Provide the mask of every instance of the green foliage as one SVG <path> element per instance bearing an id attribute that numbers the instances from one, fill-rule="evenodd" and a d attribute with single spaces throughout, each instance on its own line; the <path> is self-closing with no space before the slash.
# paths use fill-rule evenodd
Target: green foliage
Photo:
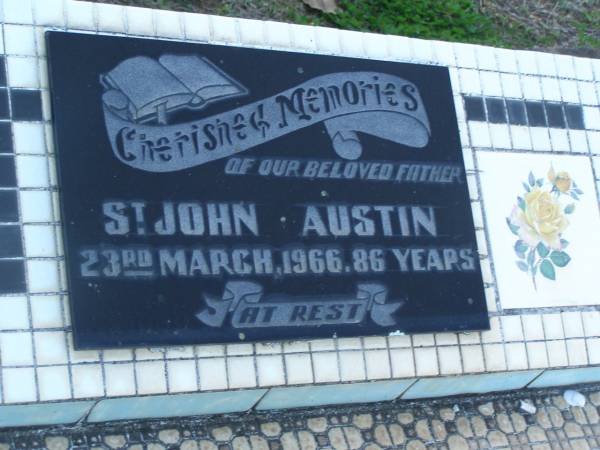
<path id="1" fill-rule="evenodd" d="M 340 12 L 333 14 L 324 14 L 328 22 L 341 28 L 409 36 L 423 38 L 453 41 L 485 43 L 497 44 L 499 39 L 496 26 L 491 19 L 479 12 L 474 5 L 473 0 L 382 0 L 340 0 Z"/>

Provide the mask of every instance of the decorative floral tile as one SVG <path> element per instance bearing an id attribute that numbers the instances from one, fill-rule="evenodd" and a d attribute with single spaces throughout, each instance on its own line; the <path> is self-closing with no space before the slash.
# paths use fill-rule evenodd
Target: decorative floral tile
<path id="1" fill-rule="evenodd" d="M 514 154 L 480 151 L 477 155 L 482 188 L 484 209 L 502 308 L 529 308 L 600 304 L 600 294 L 597 289 L 598 274 L 596 256 L 600 246 L 600 218 L 590 160 L 587 156 Z"/>

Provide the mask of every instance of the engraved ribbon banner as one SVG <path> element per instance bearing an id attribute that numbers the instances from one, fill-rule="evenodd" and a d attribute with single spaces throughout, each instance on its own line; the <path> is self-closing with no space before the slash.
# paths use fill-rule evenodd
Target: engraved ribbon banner
<path id="1" fill-rule="evenodd" d="M 208 308 L 202 310 L 195 316 L 203 323 L 212 327 L 222 327 L 227 316 L 231 312 L 231 327 L 239 328 L 288 327 L 362 323 L 368 312 L 372 321 L 381 326 L 392 326 L 396 323 L 393 314 L 404 305 L 404 301 L 386 303 L 388 291 L 384 285 L 377 283 L 362 283 L 357 285 L 357 291 L 355 297 L 347 296 L 329 297 L 325 300 L 317 297 L 296 298 L 292 299 L 280 294 L 269 295 L 263 303 L 263 287 L 258 283 L 246 281 L 230 281 L 225 285 L 222 298 L 215 298 L 205 294 L 204 299 Z"/>
<path id="2" fill-rule="evenodd" d="M 412 83 L 396 76 L 375 72 L 342 72 L 318 76 L 280 93 L 235 109 L 187 123 L 162 125 L 160 119 L 154 123 L 138 123 L 127 107 L 127 100 L 113 89 L 103 93 L 103 105 L 106 128 L 114 154 L 121 162 L 137 169 L 153 172 L 169 172 L 189 168 L 234 155 L 313 124 L 323 122 L 336 154 L 345 159 L 358 159 L 363 151 L 357 131 L 416 148 L 422 148 L 429 142 L 430 134 L 429 120 L 417 87 Z M 166 109 L 166 99 L 162 111 L 162 118 L 178 108 Z M 203 102 L 194 96 L 195 105 Z"/>

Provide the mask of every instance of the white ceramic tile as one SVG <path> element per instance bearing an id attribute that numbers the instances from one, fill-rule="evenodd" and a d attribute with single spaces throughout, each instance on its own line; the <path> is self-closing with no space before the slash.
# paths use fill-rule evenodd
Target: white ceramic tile
<path id="1" fill-rule="evenodd" d="M 49 192 L 45 191 L 21 191 L 19 192 L 22 217 L 23 222 L 49 222 L 52 220 L 51 197 Z"/>
<path id="2" fill-rule="evenodd" d="M 0 332 L 0 353 L 2 357 L 2 366 L 19 366 L 32 365 L 34 361 L 33 357 L 32 340 L 32 332 Z"/>
<path id="3" fill-rule="evenodd" d="M 62 400 L 71 398 L 71 383 L 70 381 L 68 367 L 64 365 L 60 366 L 46 367 L 37 368 L 37 372 L 40 401 Z"/>
<path id="4" fill-rule="evenodd" d="M 501 317 L 502 330 L 505 342 L 518 341 L 524 341 L 524 336 L 522 328 L 521 319 L 519 315 L 514 315 L 512 316 L 505 316 Z"/>
<path id="5" fill-rule="evenodd" d="M 176 360 L 167 362 L 168 381 L 169 391 L 170 393 L 181 392 L 193 392 L 198 390 L 196 368 L 196 360 Z"/>
<path id="6" fill-rule="evenodd" d="M 483 343 L 491 343 L 502 342 L 502 334 L 500 324 L 500 319 L 497 317 L 490 317 L 490 330 L 485 330 L 481 332 L 481 339 Z"/>
<path id="7" fill-rule="evenodd" d="M 456 57 L 458 67 L 473 68 L 477 68 L 477 60 L 475 50 L 475 46 L 468 44 L 456 43 L 454 45 L 454 50 Z"/>
<path id="8" fill-rule="evenodd" d="M 198 360 L 198 367 L 200 382 L 200 389 L 204 391 L 207 390 L 212 390 L 227 389 L 227 374 L 225 360 L 224 358 L 202 358 Z"/>
<path id="9" fill-rule="evenodd" d="M 229 388 L 233 389 L 238 388 L 256 387 L 256 376 L 253 357 L 231 357 L 227 359 L 227 368 L 229 379 Z"/>
<path id="10" fill-rule="evenodd" d="M 213 33 L 212 38 L 217 41 L 228 42 L 232 43 L 234 42 L 238 42 L 236 19 L 228 17 L 216 16 L 210 16 L 210 20 L 212 23 L 212 29 Z"/>
<path id="11" fill-rule="evenodd" d="M 501 302 L 504 308 L 514 308 L 597 304 L 598 300 L 594 287 L 595 277 L 589 248 L 600 248 L 600 236 L 592 230 L 600 228 L 600 216 L 594 193 L 595 187 L 588 157 L 561 155 L 545 155 L 511 154 L 480 152 L 478 158 L 486 214 Z M 550 219 L 525 215 L 541 201 L 547 202 L 553 211 L 551 232 L 541 234 L 534 228 Z M 535 183 L 540 179 L 542 186 L 529 187 L 530 172 Z M 528 267 L 526 258 L 531 252 L 535 271 Z M 541 241 L 547 252 L 532 251 Z M 549 179 L 548 173 L 552 167 L 555 172 L 554 185 Z M 558 195 L 559 187 L 552 193 L 553 186 L 560 186 L 564 191 Z M 583 194 L 575 194 L 575 182 Z M 516 242 L 520 242 L 518 253 L 515 248 Z M 524 182 L 532 192 L 526 192 Z M 573 286 L 577 286 L 577 294 L 573 293 Z M 560 173 L 562 178 L 558 182 L 556 176 Z M 578 196 L 579 201 L 572 198 L 571 194 Z"/>
<path id="12" fill-rule="evenodd" d="M 60 26 L 64 25 L 65 19 L 65 11 L 64 0 L 34 0 L 34 18 L 36 25 L 55 26 Z"/>
<path id="13" fill-rule="evenodd" d="M 145 361 L 135 363 L 135 372 L 137 384 L 137 394 L 141 395 L 165 393 L 167 391 L 166 386 L 165 361 Z"/>
<path id="14" fill-rule="evenodd" d="M 60 328 L 64 325 L 61 300 L 59 295 L 35 295 L 31 297 L 31 319 L 33 324 L 33 328 Z"/>
<path id="15" fill-rule="evenodd" d="M 180 14 L 174 11 L 161 10 L 159 11 L 155 11 L 156 30 L 157 36 L 163 37 L 180 39 L 184 37 L 184 32 L 181 19 Z"/>
<path id="16" fill-rule="evenodd" d="M 479 77 L 479 73 L 477 70 L 467 69 L 459 69 L 459 75 L 461 87 L 461 92 L 465 94 L 471 94 L 478 95 L 482 94 L 482 89 L 481 82 Z"/>
<path id="17" fill-rule="evenodd" d="M 390 350 L 390 357 L 392 373 L 392 378 L 409 378 L 415 376 L 415 370 L 413 350 L 409 348 L 396 348 Z"/>
<path id="18" fill-rule="evenodd" d="M 355 349 L 353 350 L 361 349 L 362 347 L 361 339 L 357 337 L 358 338 L 339 338 L 337 341 L 337 348 L 340 350 L 350 350 Z"/>
<path id="19" fill-rule="evenodd" d="M 63 331 L 38 331 L 33 333 L 35 349 L 36 360 L 39 365 L 52 364 L 64 364 L 68 362 L 67 353 L 67 348 L 65 334 Z"/>
<path id="20" fill-rule="evenodd" d="M 56 292 L 60 290 L 59 280 L 58 265 L 56 261 L 48 260 L 27 260 L 26 264 L 27 270 L 27 275 L 29 291 L 33 293 L 50 292 Z"/>
<path id="21" fill-rule="evenodd" d="M 266 29 L 266 33 L 268 42 L 273 46 L 278 47 L 289 47 L 291 42 L 291 37 L 290 28 L 289 24 L 284 23 L 280 22 L 273 22 L 269 21 L 265 23 Z"/>
<path id="22" fill-rule="evenodd" d="M 575 78 L 576 76 L 575 70 L 574 68 L 573 57 L 566 55 L 554 55 L 558 74 L 560 77 L 569 78 Z"/>
<path id="23" fill-rule="evenodd" d="M 486 364 L 486 371 L 494 372 L 495 371 L 504 371 L 507 369 L 506 364 L 504 348 L 503 344 L 484 344 L 483 347 L 485 366 Z"/>
<path id="24" fill-rule="evenodd" d="M 164 359 L 164 350 L 160 348 L 135 348 L 134 351 L 136 361 L 144 361 Z"/>
<path id="25" fill-rule="evenodd" d="M 435 336 L 435 341 L 437 346 L 439 346 L 456 345 L 458 342 L 458 335 L 455 333 L 437 333 Z"/>
<path id="26" fill-rule="evenodd" d="M 19 25 L 5 25 L 4 28 L 5 50 L 7 55 L 32 56 L 36 56 L 36 49 L 35 34 L 33 28 L 29 26 Z"/>
<path id="27" fill-rule="evenodd" d="M 579 96 L 577 82 L 573 80 L 563 80 L 565 79 L 559 81 L 563 101 L 570 103 L 579 103 Z"/>
<path id="28" fill-rule="evenodd" d="M 546 314 L 542 315 L 543 321 L 544 332 L 546 339 L 564 339 L 564 333 L 561 314 L 559 313 L 554 313 L 552 314 Z"/>
<path id="29" fill-rule="evenodd" d="M 410 39 L 402 36 L 397 36 L 387 35 L 388 50 L 391 58 L 400 61 L 409 61 L 412 57 L 412 52 L 410 44 Z"/>
<path id="30" fill-rule="evenodd" d="M 506 351 L 507 366 L 508 370 L 524 370 L 528 369 L 528 363 L 526 347 L 524 343 L 520 342 L 518 343 L 507 343 L 505 347 Z"/>
<path id="31" fill-rule="evenodd" d="M 133 395 L 135 394 L 134 367 L 132 363 L 116 363 L 114 364 L 104 364 L 105 379 L 106 387 L 106 392 L 108 396 L 118 396 Z"/>
<path id="32" fill-rule="evenodd" d="M 557 76 L 557 70 L 553 54 L 548 53 L 536 52 L 535 56 L 537 61 L 537 64 L 540 74 L 548 76 Z"/>
<path id="33" fill-rule="evenodd" d="M 592 70 L 591 60 L 587 58 L 574 57 L 573 62 L 575 70 L 576 78 L 586 80 L 594 80 L 593 68 Z"/>
<path id="34" fill-rule="evenodd" d="M 133 350 L 129 349 L 113 349 L 109 350 L 103 350 L 103 357 L 104 361 L 109 361 L 113 362 L 122 361 L 133 361 Z"/>
<path id="35" fill-rule="evenodd" d="M 595 337 L 600 336 L 600 311 L 586 311 L 581 313 L 584 327 L 585 336 L 589 337 L 591 336 Z"/>
<path id="36" fill-rule="evenodd" d="M 424 348 L 415 348 L 414 353 L 416 373 L 417 376 L 433 376 L 439 374 L 438 361 L 437 353 L 436 348 L 430 347 Z"/>
<path id="37" fill-rule="evenodd" d="M 254 348 L 252 344 L 230 344 L 226 346 L 226 351 L 227 355 L 233 356 L 246 355 L 250 355 L 254 353 Z"/>
<path id="38" fill-rule="evenodd" d="M 571 149 L 571 153 L 588 153 L 589 149 L 588 148 L 587 135 L 586 131 L 582 130 L 569 130 L 568 132 Z"/>
<path id="39" fill-rule="evenodd" d="M 387 350 L 371 350 L 364 353 L 366 368 L 366 380 L 385 379 L 389 379 L 391 375 L 390 360 L 389 354 Z"/>
<path id="40" fill-rule="evenodd" d="M 125 31 L 125 21 L 124 6 L 99 3 L 96 6 L 98 25 L 99 30 L 106 32 L 114 32 L 121 33 Z"/>
<path id="41" fill-rule="evenodd" d="M 93 3 L 74 1 L 69 1 L 66 3 L 67 7 L 67 26 L 71 29 L 75 29 L 90 30 L 95 29 L 95 25 L 93 7 Z"/>
<path id="42" fill-rule="evenodd" d="M 568 152 L 570 149 L 569 135 L 567 130 L 553 128 L 549 128 L 550 137 L 552 148 L 555 151 Z"/>
<path id="43" fill-rule="evenodd" d="M 256 356 L 256 362 L 258 377 L 258 386 L 273 386 L 285 384 L 284 368 L 283 363 L 283 355 L 269 355 L 267 356 Z"/>
<path id="44" fill-rule="evenodd" d="M 538 74 L 537 61 L 534 52 L 522 51 L 518 51 L 514 53 L 517 60 L 518 68 L 519 72 L 523 74 Z"/>
<path id="45" fill-rule="evenodd" d="M 366 56 L 373 58 L 384 58 L 388 57 L 388 52 L 386 39 L 384 35 L 365 33 L 362 34 L 364 51 Z"/>
<path id="46" fill-rule="evenodd" d="M 17 23 L 28 24 L 32 23 L 32 17 L 33 6 L 31 0 L 4 0 L 3 5 L 3 15 L 5 23 Z"/>
<path id="47" fill-rule="evenodd" d="M 17 155 L 15 159 L 16 164 L 17 178 L 19 187 L 26 188 L 49 188 L 48 161 L 44 156 L 38 155 Z"/>
<path id="48" fill-rule="evenodd" d="M 341 50 L 344 55 L 348 55 L 360 57 L 364 55 L 364 51 L 362 38 L 362 34 L 358 32 L 346 30 L 339 30 L 339 34 Z M 308 45 L 311 41 L 313 36 L 312 32 L 306 31 L 307 36 L 305 39 L 308 43 L 302 45 L 303 48 L 312 49 L 312 46 Z M 296 30 L 294 27 L 293 31 L 295 36 Z M 297 43 L 295 39 L 293 43 Z"/>
<path id="49" fill-rule="evenodd" d="M 523 96 L 519 77 L 515 74 L 511 74 L 503 73 L 500 74 L 502 89 L 504 97 L 511 98 L 520 98 Z"/>
<path id="50" fill-rule="evenodd" d="M 522 126 L 513 125 L 509 125 L 509 129 L 510 131 L 512 144 L 515 149 L 527 150 L 532 149 L 531 135 L 528 127 Z"/>
<path id="51" fill-rule="evenodd" d="M 483 70 L 495 71 L 498 70 L 498 67 L 494 48 L 485 46 L 475 46 L 476 57 L 478 62 L 478 67 Z"/>
<path id="52" fill-rule="evenodd" d="M 239 19 L 238 22 L 240 32 L 240 36 L 241 42 L 246 44 L 257 45 L 261 45 L 265 43 L 265 33 L 264 22 L 257 20 L 251 20 Z"/>
<path id="53" fill-rule="evenodd" d="M 585 127 L 588 129 L 596 130 L 600 130 L 600 107 L 593 107 L 583 106 L 583 112 Z"/>
<path id="54" fill-rule="evenodd" d="M 387 341 L 385 337 L 377 336 L 369 336 L 371 337 L 366 337 L 362 339 L 363 343 L 363 347 L 366 349 L 383 349 L 387 348 Z"/>
<path id="55" fill-rule="evenodd" d="M 544 368 L 548 367 L 548 358 L 544 342 L 528 342 L 526 345 L 527 349 L 527 353 L 529 362 L 529 366 L 531 369 Z"/>
<path id="56" fill-rule="evenodd" d="M 41 154 L 45 153 L 45 146 L 44 129 L 43 125 L 37 123 L 21 122 L 13 122 L 13 135 L 15 151 L 17 153 L 26 153 Z"/>
<path id="57" fill-rule="evenodd" d="M 84 365 L 74 365 L 71 367 L 73 390 L 74 398 L 84 398 L 99 397 L 104 395 L 102 371 L 102 366 L 98 364 L 86 364 Z"/>
<path id="58" fill-rule="evenodd" d="M 337 29 L 331 28 L 319 27 L 315 29 L 316 42 L 316 46 L 320 53 L 328 53 L 335 54 L 340 52 L 340 41 Z"/>
<path id="59" fill-rule="evenodd" d="M 503 97 L 502 84 L 501 79 L 499 74 L 495 72 L 480 72 L 479 75 L 482 89 L 482 93 L 487 96 Z"/>
<path id="60" fill-rule="evenodd" d="M 577 312 L 564 312 L 561 314 L 565 337 L 567 338 L 584 337 L 584 331 L 581 313 Z"/>
<path id="61" fill-rule="evenodd" d="M 412 340 L 414 348 L 415 347 L 419 347 L 434 346 L 435 344 L 435 336 L 432 334 L 414 334 L 416 335 L 412 335 Z"/>
<path id="62" fill-rule="evenodd" d="M 314 377 L 315 383 L 322 383 L 339 381 L 340 377 L 338 367 L 338 360 L 337 353 L 333 352 L 320 352 L 312 354 L 313 361 Z"/>
<path id="63" fill-rule="evenodd" d="M 0 330 L 29 329 L 29 320 L 27 298 L 19 296 L 20 297 L 6 297 L 0 298 Z"/>
<path id="64" fill-rule="evenodd" d="M 485 148 L 491 147 L 492 143 L 491 141 L 490 130 L 488 124 L 484 122 L 479 122 L 469 121 L 469 128 L 472 147 L 476 147 Z"/>
<path id="65" fill-rule="evenodd" d="M 287 379 L 287 383 L 292 385 L 295 384 L 307 384 L 313 382 L 311 356 L 306 353 L 298 353 L 296 354 L 289 354 L 284 356 Z"/>
<path id="66" fill-rule="evenodd" d="M 435 41 L 433 47 L 433 51 L 435 55 L 435 58 L 440 64 L 448 66 L 456 66 L 456 61 L 454 51 L 452 43 L 448 42 L 440 41 Z"/>
<path id="67" fill-rule="evenodd" d="M 444 347 L 438 348 L 439 366 L 441 376 L 442 375 L 453 375 L 462 373 L 461 357 L 459 349 L 456 345 L 452 347 Z"/>
<path id="68" fill-rule="evenodd" d="M 514 73 L 520 72 L 517 64 L 517 60 L 514 52 L 510 50 L 504 49 L 496 49 L 496 56 L 498 64 L 502 71 Z"/>
<path id="69" fill-rule="evenodd" d="M 418 39 L 411 39 L 410 43 L 412 50 L 413 60 L 416 62 L 423 63 L 427 64 L 433 61 L 434 55 L 432 47 L 430 41 L 426 40 Z"/>
<path id="70" fill-rule="evenodd" d="M 567 354 L 566 345 L 564 340 L 553 340 L 549 341 L 546 341 L 546 348 L 547 348 L 549 367 L 563 367 L 568 365 L 568 359 Z"/>
<path id="71" fill-rule="evenodd" d="M 523 93 L 524 98 L 528 100 L 539 100 L 543 99 L 542 91 L 539 77 L 525 75 L 521 77 L 521 86 Z"/>
<path id="72" fill-rule="evenodd" d="M 541 316 L 536 314 L 528 314 L 521 317 L 523 326 L 524 334 L 526 340 L 529 341 L 543 340 L 545 338 L 543 324 Z"/>
<path id="73" fill-rule="evenodd" d="M 193 346 L 185 346 L 181 347 L 167 347 L 165 355 L 167 359 L 191 358 L 194 358 L 195 355 Z"/>
<path id="74" fill-rule="evenodd" d="M 412 346 L 411 337 L 410 335 L 395 335 L 393 336 L 389 336 L 388 339 L 389 347 L 391 348 L 406 347 L 410 347 Z"/>
<path id="75" fill-rule="evenodd" d="M 35 374 L 33 368 L 9 368 L 5 369 L 2 369 L 2 386 L 4 402 L 7 403 L 16 403 L 36 401 L 36 391 Z"/>
<path id="76" fill-rule="evenodd" d="M 464 373 L 477 373 L 485 371 L 485 364 L 483 354 L 483 349 L 481 345 L 466 345 L 459 347 L 462 355 L 463 367 Z"/>
<path id="77" fill-rule="evenodd" d="M 203 357 L 220 356 L 225 356 L 225 346 L 221 345 L 203 345 L 201 346 L 196 346 L 195 349 L 197 356 L 201 358 Z"/>
<path id="78" fill-rule="evenodd" d="M 489 129 L 491 137 L 492 142 L 492 146 L 496 149 L 509 149 L 512 147 L 511 143 L 511 139 L 509 130 L 509 126 L 505 124 L 489 124 Z"/>
<path id="79" fill-rule="evenodd" d="M 155 35 L 155 27 L 153 10 L 148 8 L 129 7 L 125 9 L 128 32 L 129 34 L 146 36 L 151 36 Z"/>
<path id="80" fill-rule="evenodd" d="M 540 78 L 542 91 L 542 95 L 545 100 L 554 101 L 561 101 L 562 99 L 560 87 L 558 79 L 555 78 L 545 77 Z"/>
<path id="81" fill-rule="evenodd" d="M 570 366 L 580 366 L 588 364 L 587 352 L 585 343 L 585 339 L 570 339 L 565 341 L 567 346 L 567 354 Z"/>
<path id="82" fill-rule="evenodd" d="M 38 69 L 38 60 L 33 57 L 11 56 L 7 56 L 8 85 L 12 87 L 25 88 L 40 88 Z"/>
<path id="83" fill-rule="evenodd" d="M 532 145 L 533 150 L 544 151 L 548 151 L 552 150 L 550 138 L 549 129 L 544 127 L 531 127 L 529 129 L 531 137 Z"/>
<path id="84" fill-rule="evenodd" d="M 362 351 L 342 351 L 338 353 L 341 381 L 351 381 L 364 380 L 366 377 L 365 365 Z"/>
<path id="85" fill-rule="evenodd" d="M 586 339 L 586 344 L 588 351 L 589 364 L 600 364 L 600 338 L 592 338 L 590 339 Z"/>
<path id="86" fill-rule="evenodd" d="M 584 82 L 580 81 L 576 84 L 578 85 L 580 99 L 582 104 L 598 106 L 600 103 L 600 99 L 597 93 L 596 87 L 594 83 L 590 82 Z"/>
<path id="87" fill-rule="evenodd" d="M 315 352 L 318 351 L 335 350 L 336 346 L 335 345 L 335 341 L 332 339 L 316 339 L 318 340 L 314 340 L 310 341 L 310 345 L 311 351 Z"/>
<path id="88" fill-rule="evenodd" d="M 600 154 L 600 131 L 589 131 L 586 133 L 589 144 L 589 148 L 592 153 L 596 154 Z"/>

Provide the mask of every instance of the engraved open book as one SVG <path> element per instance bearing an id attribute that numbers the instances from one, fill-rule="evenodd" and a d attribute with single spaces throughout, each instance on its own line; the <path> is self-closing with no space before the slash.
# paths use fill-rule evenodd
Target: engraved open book
<path id="1" fill-rule="evenodd" d="M 143 56 L 133 57 L 122 62 L 109 72 L 101 76 L 100 81 L 107 91 L 103 94 L 103 101 L 122 117 L 137 123 L 145 123 L 155 121 L 159 124 L 167 124 L 167 113 L 184 108 L 191 109 L 201 109 L 211 102 L 225 98 L 247 94 L 246 88 L 228 76 L 208 60 L 194 55 L 166 55 L 159 56 L 158 60 Z"/>

